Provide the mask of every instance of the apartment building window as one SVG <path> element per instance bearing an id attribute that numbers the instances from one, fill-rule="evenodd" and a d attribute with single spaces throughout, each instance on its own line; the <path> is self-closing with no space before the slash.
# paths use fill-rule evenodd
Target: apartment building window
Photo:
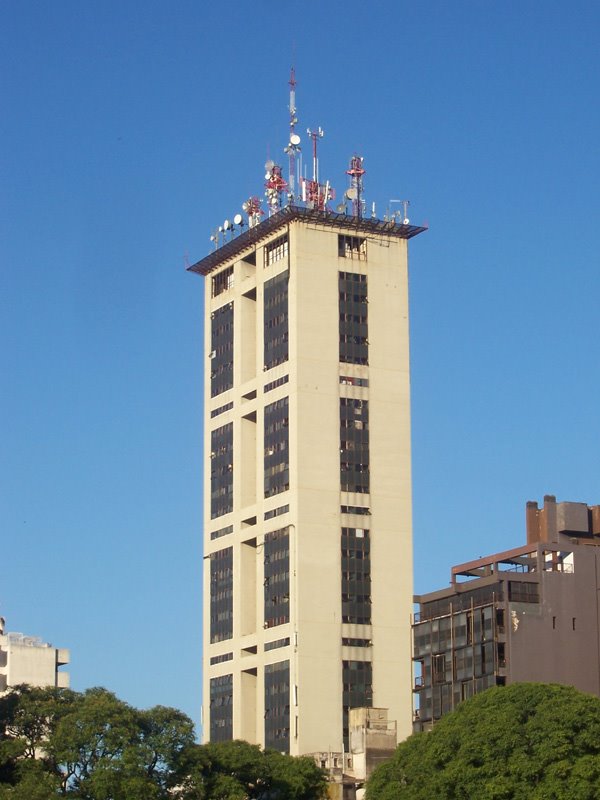
<path id="1" fill-rule="evenodd" d="M 348 236 L 339 234 L 338 237 L 338 256 L 340 257 L 358 260 L 366 260 L 367 250 L 365 237 Z"/>
<path id="2" fill-rule="evenodd" d="M 289 661 L 284 661 L 273 664 L 267 664 L 265 668 L 264 681 L 265 695 L 264 699 L 265 717 L 265 748 L 271 748 L 280 752 L 289 753 L 290 741 L 290 676 Z"/>
<path id="3" fill-rule="evenodd" d="M 288 236 L 284 235 L 265 246 L 265 266 L 268 266 L 287 257 L 288 253 Z"/>
<path id="4" fill-rule="evenodd" d="M 233 387 L 233 336 L 234 314 L 233 303 L 229 303 L 213 312 L 211 316 L 211 398 L 215 396 Z"/>
<path id="5" fill-rule="evenodd" d="M 210 679 L 210 742 L 216 742 L 227 741 L 233 739 L 233 675 L 230 674 Z"/>
<path id="6" fill-rule="evenodd" d="M 264 627 L 269 628 L 289 622 L 289 595 L 290 591 L 289 572 L 289 527 L 264 534 Z"/>
<path id="7" fill-rule="evenodd" d="M 286 271 L 265 282 L 264 287 L 264 370 L 269 369 L 288 360 L 288 341 L 289 337 L 288 322 L 288 289 L 289 273 Z"/>
<path id="8" fill-rule="evenodd" d="M 537 582 L 513 581 L 509 581 L 509 588 L 508 592 L 509 596 L 509 601 L 524 603 L 539 603 L 539 590 Z"/>
<path id="9" fill-rule="evenodd" d="M 229 423 L 211 431 L 211 520 L 233 510 L 233 423 Z"/>
<path id="10" fill-rule="evenodd" d="M 342 582 L 342 622 L 352 624 L 371 624 L 371 583 L 370 560 L 370 539 L 368 530 L 357 528 L 342 528 L 341 547 Z"/>
<path id="11" fill-rule="evenodd" d="M 368 401 L 350 398 L 340 398 L 340 478 L 342 491 L 361 493 L 369 493 L 369 428 Z"/>
<path id="12" fill-rule="evenodd" d="M 368 707 L 373 705 L 372 670 L 372 666 L 370 662 L 343 660 L 342 665 L 343 691 L 343 732 L 345 749 L 349 750 L 349 709 L 359 707 Z"/>
<path id="13" fill-rule="evenodd" d="M 270 497 L 289 489 L 289 423 L 288 398 L 286 397 L 265 406 L 264 411 L 264 493 L 265 497 Z"/>
<path id="14" fill-rule="evenodd" d="M 367 275 L 345 272 L 339 272 L 339 361 L 345 363 L 368 365 L 368 312 Z"/>
<path id="15" fill-rule="evenodd" d="M 216 297 L 225 291 L 233 287 L 233 280 L 234 282 L 233 274 L 234 268 L 231 266 L 216 274 L 212 279 L 212 298 Z"/>
<path id="16" fill-rule="evenodd" d="M 210 642 L 214 643 L 232 638 L 233 632 L 233 547 L 228 547 L 210 555 Z"/>

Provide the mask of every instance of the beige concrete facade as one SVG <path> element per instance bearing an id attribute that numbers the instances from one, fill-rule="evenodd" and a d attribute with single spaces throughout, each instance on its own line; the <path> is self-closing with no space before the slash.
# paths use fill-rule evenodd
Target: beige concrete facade
<path id="1" fill-rule="evenodd" d="M 289 753 L 296 754 L 344 750 L 343 735 L 343 662 L 371 662 L 373 699 L 367 705 L 388 708 L 389 718 L 397 721 L 399 740 L 410 734 L 412 717 L 411 667 L 412 558 L 409 339 L 407 240 L 392 223 L 387 232 L 356 219 L 356 229 L 291 216 L 279 226 L 272 225 L 262 238 L 257 232 L 248 247 L 229 248 L 206 269 L 205 340 L 204 632 L 203 715 L 204 741 L 211 737 L 211 680 L 231 676 L 232 694 L 223 702 L 231 704 L 231 736 L 265 745 L 265 668 L 270 664 L 289 662 Z M 342 622 L 341 528 L 368 529 L 370 539 L 371 625 Z M 368 401 L 370 493 L 340 491 L 340 398 Z M 366 274 L 368 290 L 368 364 L 340 363 L 340 273 Z M 264 535 L 283 528 L 289 533 L 289 622 L 268 627 L 264 626 Z M 264 498 L 264 406 L 288 397 L 289 429 L 289 490 Z M 263 362 L 265 281 L 288 270 L 289 355 L 287 361 L 265 371 Z M 211 555 L 233 548 L 233 624 L 230 638 L 211 643 Z M 211 519 L 211 432 L 231 422 L 233 429 L 233 509 Z M 233 302 L 233 387 L 211 398 L 211 314 Z M 351 234 L 364 240 L 363 252 L 340 256 L 340 237 Z M 210 281 L 233 265 L 233 276 L 227 289 L 212 297 Z M 268 246 L 285 235 L 288 245 L 282 257 L 265 266 Z M 282 646 L 265 650 L 265 644 L 283 640 Z"/>
<path id="2" fill-rule="evenodd" d="M 65 688 L 69 688 L 69 672 L 59 671 L 59 667 L 69 664 L 70 658 L 69 651 L 65 649 L 54 648 L 37 637 L 29 637 L 19 633 L 0 633 L 0 696 L 8 692 L 11 688 L 20 684 L 28 684 L 32 686 L 43 687 L 51 686 Z"/>

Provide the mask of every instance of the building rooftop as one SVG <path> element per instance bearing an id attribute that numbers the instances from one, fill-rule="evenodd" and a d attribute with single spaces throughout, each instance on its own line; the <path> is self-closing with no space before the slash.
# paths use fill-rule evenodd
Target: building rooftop
<path id="1" fill-rule="evenodd" d="M 358 234 L 375 234 L 398 238 L 409 239 L 427 230 L 426 227 L 398 223 L 394 220 L 382 220 L 371 218 L 364 218 L 343 213 L 334 212 L 328 209 L 322 210 L 312 209 L 294 205 L 288 205 L 276 213 L 227 242 L 204 258 L 189 267 L 188 270 L 205 276 L 209 274 L 221 265 L 268 236 L 285 224 L 298 220 L 347 230 L 349 235 Z"/>

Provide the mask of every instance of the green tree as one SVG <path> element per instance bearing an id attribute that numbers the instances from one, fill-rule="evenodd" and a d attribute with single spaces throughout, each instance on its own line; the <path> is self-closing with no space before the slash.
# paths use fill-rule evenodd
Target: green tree
<path id="1" fill-rule="evenodd" d="M 326 783 L 323 771 L 319 769 L 312 758 L 296 758 L 271 750 L 262 750 L 259 746 L 238 740 L 226 742 L 197 745 L 187 751 L 186 777 L 177 796 L 181 800 L 315 800 L 324 796 L 326 792 Z"/>
<path id="2" fill-rule="evenodd" d="M 97 688 L 80 693 L 67 690 L 20 687 L 0 700 L 0 800 L 52 800 L 60 796 L 79 800 L 314 800 L 324 794 L 326 783 L 322 772 L 310 758 L 294 758 L 240 741 L 199 745 L 195 743 L 192 722 L 182 712 L 161 706 L 144 711 L 136 710 L 105 689 Z"/>
<path id="3" fill-rule="evenodd" d="M 431 732 L 415 734 L 399 745 L 393 758 L 375 771 L 367 783 L 366 800 L 533 800 L 600 800 L 600 699 L 564 686 L 541 684 L 515 684 L 508 687 L 493 688 L 461 704 L 457 709 L 440 720 Z"/>

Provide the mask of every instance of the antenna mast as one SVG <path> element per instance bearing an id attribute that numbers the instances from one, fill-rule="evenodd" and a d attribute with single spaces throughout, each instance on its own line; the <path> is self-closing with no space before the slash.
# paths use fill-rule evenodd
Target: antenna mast
<path id="1" fill-rule="evenodd" d="M 293 204 L 295 197 L 296 154 L 301 150 L 300 145 L 301 138 L 295 131 L 295 126 L 297 122 L 296 109 L 295 90 L 296 84 L 294 67 L 292 67 L 289 83 L 290 89 L 290 99 L 289 103 L 290 121 L 289 145 L 283 151 L 288 155 L 289 161 L 288 196 L 289 202 Z"/>
<path id="2" fill-rule="evenodd" d="M 350 186 L 346 193 L 346 197 L 352 201 L 352 214 L 360 219 L 362 217 L 363 191 L 363 184 L 362 180 L 365 173 L 363 166 L 363 157 L 356 155 L 350 159 L 349 169 L 345 171 L 350 177 Z"/>

